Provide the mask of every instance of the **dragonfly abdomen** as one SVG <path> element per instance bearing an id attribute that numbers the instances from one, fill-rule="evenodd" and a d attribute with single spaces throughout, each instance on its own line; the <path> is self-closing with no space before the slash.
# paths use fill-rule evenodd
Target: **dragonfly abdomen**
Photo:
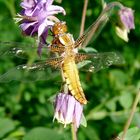
<path id="1" fill-rule="evenodd" d="M 86 99 L 82 88 L 81 85 L 79 77 L 78 72 L 76 65 L 74 61 L 66 62 L 64 61 L 63 65 L 62 69 L 63 67 L 63 73 L 66 81 L 66 85 L 67 84 L 70 91 L 73 96 L 82 104 L 87 104 L 87 100 Z"/>

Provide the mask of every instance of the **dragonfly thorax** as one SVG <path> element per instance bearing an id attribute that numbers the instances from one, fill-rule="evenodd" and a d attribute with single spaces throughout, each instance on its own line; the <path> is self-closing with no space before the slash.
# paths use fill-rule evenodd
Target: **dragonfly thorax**
<path id="1" fill-rule="evenodd" d="M 74 48 L 74 44 L 75 42 L 73 37 L 72 34 L 68 33 L 66 33 L 64 34 L 59 36 L 59 41 L 60 39 L 61 44 L 63 44 L 65 48 L 65 50 L 63 54 L 64 57 L 74 57 L 77 52 L 77 49 Z"/>

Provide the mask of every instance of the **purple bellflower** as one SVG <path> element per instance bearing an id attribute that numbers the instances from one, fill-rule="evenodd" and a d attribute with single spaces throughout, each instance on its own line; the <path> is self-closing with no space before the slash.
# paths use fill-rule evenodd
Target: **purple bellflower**
<path id="1" fill-rule="evenodd" d="M 55 14 L 62 13 L 65 15 L 66 14 L 65 10 L 61 7 L 60 6 L 52 5 L 53 1 L 54 0 L 23 0 L 20 5 L 23 9 L 21 13 L 17 15 L 17 18 L 15 18 L 17 22 L 20 22 L 20 26 L 24 34 L 27 35 L 33 36 L 36 34 L 38 35 L 39 41 L 39 53 L 41 53 L 41 47 L 44 45 L 42 44 L 46 44 L 46 38 L 48 34 L 48 30 L 56 23 L 54 22 L 58 22 L 59 20 L 58 18 L 54 16 Z"/>
<path id="2" fill-rule="evenodd" d="M 125 7 L 123 8 L 119 11 L 120 19 L 123 25 L 127 30 L 134 29 L 135 29 L 134 20 L 134 11 L 130 8 Z"/>
<path id="3" fill-rule="evenodd" d="M 78 102 L 72 95 L 65 93 L 59 93 L 56 98 L 55 103 L 55 109 L 54 120 L 57 119 L 57 121 L 65 125 L 64 126 L 65 128 L 67 124 L 74 123 L 76 127 L 77 128 L 78 128 L 81 122 L 81 120 L 83 112 L 83 105 Z"/>
<path id="4" fill-rule="evenodd" d="M 126 7 L 122 7 L 119 11 L 119 16 L 121 24 L 121 25 L 116 27 L 117 35 L 121 38 L 127 42 L 128 42 L 128 33 L 129 33 L 131 29 L 135 29 L 134 20 L 134 11 L 130 8 Z"/>

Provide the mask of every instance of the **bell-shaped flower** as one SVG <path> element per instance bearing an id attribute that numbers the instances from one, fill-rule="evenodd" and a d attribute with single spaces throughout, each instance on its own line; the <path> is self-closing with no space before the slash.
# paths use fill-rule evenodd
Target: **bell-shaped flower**
<path id="1" fill-rule="evenodd" d="M 129 33 L 131 29 L 135 29 L 134 20 L 134 11 L 130 8 L 126 7 L 122 7 L 119 11 L 120 25 L 116 27 L 116 31 L 118 36 L 127 42 L 128 40 L 128 33 Z"/>
<path id="2" fill-rule="evenodd" d="M 134 29 L 135 29 L 134 20 L 134 12 L 131 8 L 123 7 L 119 12 L 120 19 L 123 25 L 127 30 Z"/>
<path id="3" fill-rule="evenodd" d="M 74 123 L 76 127 L 77 128 L 78 128 L 81 122 L 81 120 L 83 112 L 83 105 L 78 102 L 72 95 L 64 93 L 59 93 L 56 98 L 55 103 L 55 110 L 54 119 L 57 119 L 57 121 L 63 124 L 64 124 L 64 128 L 67 124 Z"/>
<path id="4" fill-rule="evenodd" d="M 46 38 L 48 34 L 48 30 L 57 22 L 60 20 L 56 17 L 53 15 L 60 13 L 66 14 L 64 9 L 62 7 L 54 5 L 52 5 L 53 1 L 54 0 L 24 0 L 21 2 L 21 6 L 23 9 L 21 13 L 17 15 L 17 18 L 15 18 L 17 22 L 20 22 L 20 26 L 22 30 L 25 35 L 33 36 L 37 34 L 40 40 L 39 43 L 39 51 L 43 45 L 41 45 L 46 43 Z"/>

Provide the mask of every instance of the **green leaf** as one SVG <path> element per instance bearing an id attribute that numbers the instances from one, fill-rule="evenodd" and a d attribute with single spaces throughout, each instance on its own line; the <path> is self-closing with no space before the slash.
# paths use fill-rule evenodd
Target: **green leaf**
<path id="1" fill-rule="evenodd" d="M 6 138 L 3 140 L 18 140 L 18 138 Z"/>
<path id="2" fill-rule="evenodd" d="M 88 60 L 84 60 L 86 61 L 79 62 L 77 65 L 78 69 L 82 68 L 83 67 L 92 61 Z"/>
<path id="3" fill-rule="evenodd" d="M 4 137 L 5 135 L 15 129 L 15 126 L 13 121 L 9 119 L 5 118 L 0 118 L 0 138 Z"/>
<path id="4" fill-rule="evenodd" d="M 97 112 L 93 111 L 92 111 L 86 116 L 87 120 L 101 120 L 105 118 L 108 114 L 106 110 L 101 110 Z"/>
<path id="5" fill-rule="evenodd" d="M 119 89 L 121 89 L 125 87 L 125 83 L 128 81 L 128 77 L 127 77 L 126 73 L 122 72 L 124 71 L 118 70 L 111 70 L 110 73 L 110 81 L 112 85 L 113 83 L 114 88 Z"/>
<path id="6" fill-rule="evenodd" d="M 124 140 L 140 140 L 140 129 L 137 127 L 132 127 L 134 128 L 130 128 L 127 132 Z M 123 133 L 122 131 L 119 135 L 119 137 L 121 137 Z"/>
<path id="7" fill-rule="evenodd" d="M 82 48 L 82 50 L 88 53 L 93 53 L 97 52 L 97 50 L 91 47 L 84 47 L 86 48 Z"/>
<path id="8" fill-rule="evenodd" d="M 132 94 L 126 91 L 123 91 L 121 97 L 120 95 L 119 101 L 122 107 L 126 109 L 129 109 L 131 106 L 133 102 L 133 98 Z"/>
<path id="9" fill-rule="evenodd" d="M 82 116 L 81 121 L 81 125 L 83 125 L 85 127 L 87 127 L 87 122 L 85 117 L 83 113 Z"/>
<path id="10" fill-rule="evenodd" d="M 133 121 L 132 121 L 134 125 L 139 126 L 140 126 L 140 112 L 135 112 L 133 119 Z M 139 107 L 138 106 L 138 108 L 139 108 Z"/>
<path id="11" fill-rule="evenodd" d="M 107 102 L 106 105 L 106 106 L 109 110 L 114 111 L 116 110 L 116 101 L 115 100 L 111 100 Z"/>
<path id="12" fill-rule="evenodd" d="M 5 108 L 4 107 L 0 107 L 0 117 L 4 117 L 5 115 Z"/>
<path id="13" fill-rule="evenodd" d="M 64 140 L 64 139 L 63 135 L 59 134 L 57 131 L 50 129 L 42 127 L 38 127 L 33 129 L 23 137 L 23 140 Z"/>
<path id="14" fill-rule="evenodd" d="M 86 128 L 82 128 L 83 133 L 87 136 L 88 140 L 100 140 L 99 136 L 98 135 L 98 134 L 95 129 L 89 126 Z"/>

